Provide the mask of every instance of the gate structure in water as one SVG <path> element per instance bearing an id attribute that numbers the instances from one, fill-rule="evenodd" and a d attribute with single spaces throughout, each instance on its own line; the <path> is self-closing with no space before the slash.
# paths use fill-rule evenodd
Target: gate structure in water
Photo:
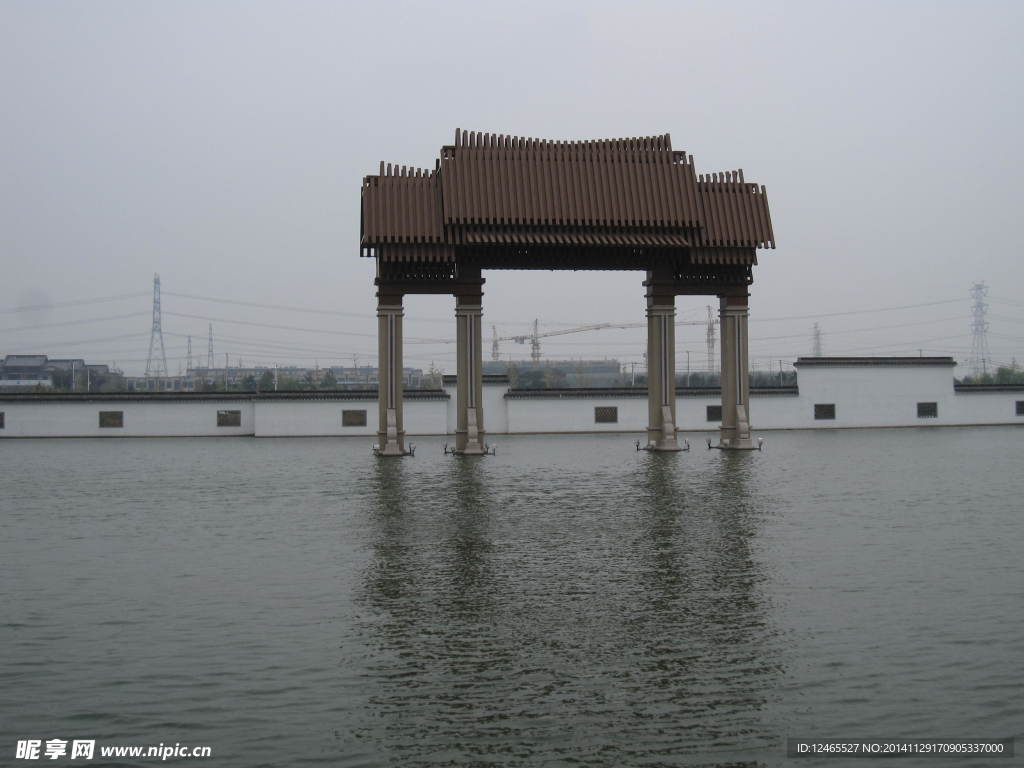
<path id="1" fill-rule="evenodd" d="M 672 149 L 670 135 L 604 140 L 556 141 L 456 130 L 454 144 L 443 146 L 432 170 L 381 163 L 379 173 L 364 177 L 361 193 L 361 254 L 376 259 L 379 347 L 379 455 L 406 455 L 403 422 L 402 298 L 407 294 L 453 294 L 457 329 L 457 453 L 473 455 L 485 453 L 485 415 L 482 408 L 482 306 L 484 270 L 630 270 L 644 272 L 647 304 L 648 415 L 647 450 L 678 451 L 675 384 L 675 297 L 679 295 L 716 295 L 720 303 L 722 416 L 719 448 L 752 449 L 749 407 L 747 317 L 749 292 L 758 248 L 775 248 L 765 187 L 744 181 L 742 170 L 697 175 L 692 156 Z"/>

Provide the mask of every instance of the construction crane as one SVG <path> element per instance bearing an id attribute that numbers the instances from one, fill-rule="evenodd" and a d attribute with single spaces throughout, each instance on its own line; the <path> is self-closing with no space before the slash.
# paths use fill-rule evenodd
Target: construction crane
<path id="1" fill-rule="evenodd" d="M 539 332 L 539 320 L 535 319 L 533 323 L 532 332 L 527 334 L 504 336 L 499 337 L 496 327 L 492 324 L 492 360 L 500 360 L 500 348 L 499 343 L 503 341 L 513 341 L 519 344 L 524 344 L 529 341 L 531 348 L 531 360 L 536 363 L 541 360 L 541 352 L 540 339 L 550 337 L 606 329 L 625 329 L 646 327 L 648 322 L 618 323 L 600 323 L 544 332 Z M 709 362 L 713 355 L 716 320 L 712 316 L 709 308 L 708 321 L 677 321 L 674 325 L 708 325 Z"/>

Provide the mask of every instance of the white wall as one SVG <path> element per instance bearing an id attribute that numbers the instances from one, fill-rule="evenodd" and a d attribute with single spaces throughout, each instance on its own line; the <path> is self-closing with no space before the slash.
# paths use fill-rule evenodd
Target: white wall
<path id="1" fill-rule="evenodd" d="M 483 388 L 483 396 L 484 420 L 486 432 L 490 434 L 505 434 L 509 433 L 508 400 L 504 397 L 508 389 L 508 384 L 485 384 Z"/>
<path id="2" fill-rule="evenodd" d="M 842 367 L 801 367 L 798 372 L 801 404 L 804 410 L 803 420 L 794 425 L 826 428 L 952 424 L 963 423 L 954 401 L 953 370 L 950 366 L 868 366 Z M 816 403 L 836 405 L 836 420 L 813 420 L 813 410 Z M 938 407 L 938 418 L 917 418 L 917 402 L 936 402 Z"/>
<path id="3" fill-rule="evenodd" d="M 404 423 L 406 434 L 410 437 L 418 435 L 442 435 L 446 433 L 448 400 L 436 399 L 404 400 Z"/>
<path id="4" fill-rule="evenodd" d="M 957 392 L 954 396 L 953 404 L 959 424 L 1024 423 L 1024 416 L 1016 415 L 1016 401 L 1024 401 L 1024 392 Z"/>
<path id="5" fill-rule="evenodd" d="M 768 394 L 751 393 L 750 397 L 749 415 L 753 429 L 768 429 L 787 428 L 799 423 L 806 427 L 810 418 L 803 418 L 805 409 L 800 396 L 790 393 Z M 707 406 L 721 406 L 721 396 L 677 396 L 677 427 L 684 431 L 719 431 L 720 421 L 707 421 Z"/>
<path id="6" fill-rule="evenodd" d="M 450 396 L 446 402 L 446 434 L 453 435 L 457 428 L 457 385 L 454 383 L 446 383 L 443 385 L 444 391 Z M 485 411 L 484 417 L 485 421 L 485 430 L 488 423 L 488 415 Z"/>
<path id="7" fill-rule="evenodd" d="M 255 400 L 255 433 L 257 437 L 302 436 L 355 436 L 376 437 L 378 429 L 378 404 L 376 399 L 356 400 L 308 400 L 296 399 L 278 400 Z M 404 425 L 407 436 L 444 434 L 446 426 L 445 412 L 446 404 L 442 399 L 417 399 L 404 400 Z M 366 410 L 366 426 L 348 427 L 342 425 L 342 413 L 346 410 Z"/>
<path id="8" fill-rule="evenodd" d="M 4 400 L 0 395 L 0 410 L 6 418 L 0 437 L 224 436 L 229 435 L 284 436 L 376 436 L 378 407 L 376 400 L 276 399 L 101 400 Z M 799 373 L 800 394 L 751 394 L 750 412 L 752 429 L 918 426 L 1024 423 L 1024 416 L 1015 415 L 1015 401 L 1024 401 L 1024 391 L 955 391 L 950 366 L 863 365 L 846 367 L 803 367 Z M 553 397 L 507 398 L 505 384 L 489 384 L 484 386 L 484 421 L 488 434 L 564 432 L 643 432 L 647 425 L 647 397 L 593 394 Z M 406 399 L 405 424 L 407 436 L 454 434 L 456 407 L 454 387 L 448 387 L 450 399 Z M 719 423 L 706 420 L 706 406 L 721 404 L 717 396 L 678 396 L 677 425 L 682 432 L 718 431 Z M 124 428 L 99 428 L 97 416 L 101 410 L 124 411 Z M 367 410 L 366 427 L 341 427 L 342 410 Z M 240 410 L 240 427 L 216 427 L 217 410 Z M 601 406 L 618 407 L 618 423 L 594 423 L 594 408 Z M 835 403 L 836 420 L 814 420 L 815 403 Z M 917 418 L 917 402 L 937 402 L 938 418 Z"/>
<path id="9" fill-rule="evenodd" d="M 574 432 L 634 432 L 645 431 L 647 424 L 647 397 L 620 396 L 608 396 L 520 397 L 506 399 L 508 411 L 508 433 Z M 595 423 L 595 407 L 613 406 L 618 408 L 618 421 L 614 423 Z"/>
<path id="10" fill-rule="evenodd" d="M 253 434 L 253 403 L 249 399 L 233 400 L 171 401 L 64 401 L 0 402 L 0 409 L 5 415 L 5 426 L 0 435 L 7 437 L 120 437 L 147 436 L 233 436 Z M 123 426 L 119 428 L 99 428 L 99 411 L 123 411 Z M 237 427 L 217 427 L 217 410 L 239 410 L 241 414 L 241 425 Z"/>
<path id="11" fill-rule="evenodd" d="M 749 415 L 750 423 L 753 430 L 764 429 L 805 428 L 813 426 L 813 405 L 809 405 L 801 390 L 800 395 L 786 394 L 750 394 Z"/>
<path id="12" fill-rule="evenodd" d="M 486 434 L 508 434 L 508 412 L 505 395 L 508 390 L 508 383 L 497 384 L 484 382 L 483 387 L 482 402 L 483 410 L 484 430 Z M 447 434 L 454 435 L 457 428 L 457 386 L 453 383 L 446 383 L 443 388 L 449 396 L 446 408 L 445 421 Z"/>
<path id="13" fill-rule="evenodd" d="M 509 433 L 548 432 L 641 432 L 647 429 L 648 413 L 646 396 L 617 396 L 605 397 L 597 396 L 569 396 L 558 398 L 534 398 L 507 398 Z M 753 427 L 762 429 L 790 428 L 798 423 L 802 426 L 811 426 L 813 413 L 805 417 L 806 406 L 796 394 L 778 394 L 766 395 L 752 394 L 750 408 Z M 719 431 L 720 421 L 707 421 L 707 405 L 721 405 L 720 396 L 677 396 L 677 428 L 684 432 Z M 595 423 L 594 409 L 599 406 L 614 406 L 618 408 L 618 423 Z"/>
<path id="14" fill-rule="evenodd" d="M 255 401 L 255 436 L 261 437 L 334 436 L 341 435 L 364 436 L 375 436 L 377 431 L 378 408 L 376 399 L 368 400 L 326 400 L 272 399 Z M 365 410 L 367 425 L 358 427 L 342 427 L 342 412 L 346 410 Z"/>

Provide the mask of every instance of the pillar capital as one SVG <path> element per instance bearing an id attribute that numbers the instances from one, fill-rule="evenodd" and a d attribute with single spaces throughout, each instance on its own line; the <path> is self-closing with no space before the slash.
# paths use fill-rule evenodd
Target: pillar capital
<path id="1" fill-rule="evenodd" d="M 477 293 L 461 294 L 455 293 L 456 305 L 456 315 L 473 314 L 482 314 L 482 293 Z"/>
<path id="2" fill-rule="evenodd" d="M 747 317 L 749 313 L 748 299 L 748 295 L 722 295 L 720 298 L 720 312 L 723 317 Z"/>
<path id="3" fill-rule="evenodd" d="M 376 280 L 377 290 L 376 295 L 378 299 L 378 305 L 396 305 L 401 306 L 404 296 L 404 291 L 399 287 L 390 283 Z"/>
<path id="4" fill-rule="evenodd" d="M 728 307 L 744 308 L 748 307 L 749 299 L 749 294 L 734 295 L 730 294 L 726 294 L 724 295 L 719 295 L 720 304 L 723 308 Z"/>
<path id="5" fill-rule="evenodd" d="M 749 316 L 749 309 L 745 306 L 737 307 L 732 306 L 728 307 L 721 307 L 720 314 L 724 317 L 741 317 L 745 318 Z"/>
<path id="6" fill-rule="evenodd" d="M 676 314 L 676 309 L 674 304 L 649 304 L 646 311 L 648 317 L 664 316 L 674 318 Z"/>
<path id="7" fill-rule="evenodd" d="M 471 304 L 478 304 L 482 302 L 484 279 L 481 275 L 479 268 L 473 270 L 462 267 L 452 287 L 452 294 L 456 297 L 457 304 L 464 301 Z"/>
<path id="8" fill-rule="evenodd" d="M 646 274 L 646 278 L 643 284 L 647 301 L 649 307 L 653 305 L 674 305 L 676 292 L 673 271 L 669 264 L 656 264 Z"/>

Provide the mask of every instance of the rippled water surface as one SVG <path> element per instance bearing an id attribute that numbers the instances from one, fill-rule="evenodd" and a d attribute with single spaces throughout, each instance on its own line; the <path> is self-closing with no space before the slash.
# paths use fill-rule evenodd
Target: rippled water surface
<path id="1" fill-rule="evenodd" d="M 17 738 L 84 738 L 112 744 L 210 744 L 217 766 L 722 765 L 784 765 L 786 737 L 1019 738 L 1024 730 L 1024 600 L 1022 428 L 770 433 L 764 453 L 732 455 L 700 450 L 674 455 L 636 453 L 628 436 L 497 438 L 498 456 L 458 460 L 442 454 L 442 440 L 421 440 L 415 459 L 375 460 L 362 439 L 0 440 L 0 753 L 13 757 Z"/>

